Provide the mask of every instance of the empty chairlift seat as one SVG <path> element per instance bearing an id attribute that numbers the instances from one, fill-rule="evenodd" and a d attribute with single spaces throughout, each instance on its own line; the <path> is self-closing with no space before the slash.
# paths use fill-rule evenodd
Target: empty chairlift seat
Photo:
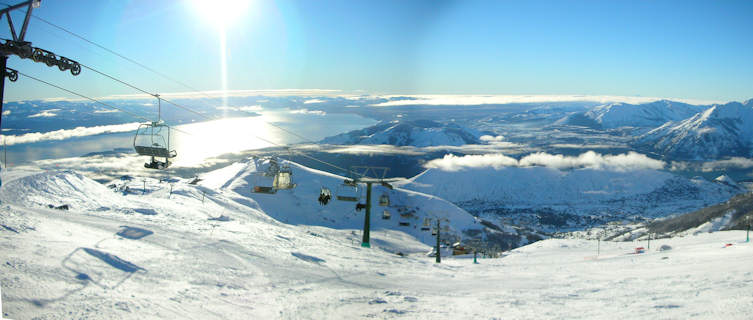
<path id="1" fill-rule="evenodd" d="M 289 166 L 284 165 L 275 176 L 273 183 L 273 188 L 279 190 L 294 189 L 295 185 L 292 181 L 292 171 Z"/>
<path id="2" fill-rule="evenodd" d="M 156 122 L 144 123 L 140 125 L 136 132 L 133 145 L 137 154 L 144 156 L 149 156 L 152 158 L 150 163 L 146 163 L 144 167 L 158 169 L 166 168 L 170 164 L 169 160 L 177 156 L 177 152 L 171 147 L 170 127 L 160 120 Z M 155 158 L 165 158 L 164 162 L 155 160 Z"/>
<path id="3" fill-rule="evenodd" d="M 336 196 L 336 199 L 342 201 L 357 202 L 360 198 L 360 191 L 356 183 L 352 180 L 346 179 L 338 188 Z"/>
<path id="4" fill-rule="evenodd" d="M 379 199 L 379 205 L 382 206 L 388 206 L 390 205 L 390 201 L 389 196 L 385 193 L 381 195 Z"/>

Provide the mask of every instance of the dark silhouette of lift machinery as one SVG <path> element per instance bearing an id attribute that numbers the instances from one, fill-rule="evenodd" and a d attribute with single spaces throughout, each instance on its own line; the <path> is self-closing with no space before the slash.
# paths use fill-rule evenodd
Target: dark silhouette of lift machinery
<path id="1" fill-rule="evenodd" d="M 18 78 L 18 73 L 15 69 L 7 68 L 7 60 L 10 55 L 14 55 L 24 59 L 30 59 L 35 62 L 45 63 L 49 67 L 57 66 L 60 71 L 68 71 L 75 76 L 81 73 L 81 65 L 77 62 L 73 60 L 62 56 L 57 56 L 52 52 L 32 46 L 30 41 L 24 41 L 33 9 L 41 6 L 41 0 L 29 0 L 0 10 L 0 20 L 4 16 L 8 21 L 8 25 L 13 39 L 4 39 L 4 43 L 0 43 L 0 69 L 4 73 L 0 80 L 0 127 L 1 127 L 5 77 L 14 83 Z M 16 33 L 15 27 L 11 17 L 10 12 L 16 10 L 26 8 L 26 12 L 20 32 Z"/>
<path id="2" fill-rule="evenodd" d="M 347 179 L 343 182 L 348 185 L 366 184 L 366 198 L 364 224 L 362 242 L 361 246 L 369 248 L 370 246 L 370 222 L 372 191 L 372 185 L 376 183 L 381 185 L 391 190 L 394 188 L 390 183 L 402 180 L 405 178 L 386 178 L 386 175 L 389 168 L 385 167 L 363 166 L 351 166 L 352 178 Z M 384 204 L 386 201 L 379 201 Z M 384 198 L 379 199 L 384 200 Z"/>

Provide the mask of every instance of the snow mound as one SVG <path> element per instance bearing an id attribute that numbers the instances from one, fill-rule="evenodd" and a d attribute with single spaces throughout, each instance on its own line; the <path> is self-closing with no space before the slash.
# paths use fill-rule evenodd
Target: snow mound
<path id="1" fill-rule="evenodd" d="M 714 182 L 720 183 L 735 188 L 739 189 L 741 188 L 732 178 L 727 175 L 722 175 L 714 179 Z"/>
<path id="2" fill-rule="evenodd" d="M 2 201 L 28 206 L 40 206 L 44 207 L 68 204 L 72 210 L 93 210 L 102 207 L 111 207 L 115 204 L 122 204 L 124 199 L 105 186 L 75 171 L 66 170 L 64 171 L 50 171 L 33 174 L 8 181 L 4 181 L 2 187 L 3 191 L 0 195 Z"/>

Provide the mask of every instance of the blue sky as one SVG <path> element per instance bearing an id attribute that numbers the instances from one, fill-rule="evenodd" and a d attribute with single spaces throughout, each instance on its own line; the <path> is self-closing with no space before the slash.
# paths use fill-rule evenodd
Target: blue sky
<path id="1" fill-rule="evenodd" d="M 646 96 L 717 100 L 744 100 L 753 97 L 753 7 L 753 1 L 357 1 L 256 1 L 251 1 L 239 14 L 226 28 L 228 89 L 282 89 L 289 88 L 358 90 L 378 94 L 572 94 Z M 33 13 L 204 91 L 222 89 L 220 31 L 205 16 L 199 14 L 193 1 L 111 0 L 45 0 Z M 187 90 L 38 21 L 32 19 L 27 37 L 34 45 L 83 62 L 154 92 L 178 92 Z M 131 89 L 84 70 L 78 78 L 46 66 L 11 57 L 8 66 L 91 96 L 137 93 Z M 6 85 L 5 100 L 19 100 L 67 96 L 58 90 L 23 79 Z M 3 37 L 9 36 L 3 20 Z M 20 12 L 13 17 L 20 24 Z"/>

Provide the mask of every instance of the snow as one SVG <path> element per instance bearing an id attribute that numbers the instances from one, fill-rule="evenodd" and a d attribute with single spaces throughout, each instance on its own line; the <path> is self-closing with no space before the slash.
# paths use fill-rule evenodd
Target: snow
<path id="1" fill-rule="evenodd" d="M 467 211 L 475 203 L 496 203 L 497 207 L 550 207 L 577 208 L 581 214 L 597 213 L 601 211 L 639 213 L 646 215 L 656 214 L 661 215 L 691 208 L 699 209 L 707 204 L 722 202 L 741 190 L 699 179 L 689 180 L 666 171 L 645 169 L 641 170 L 604 170 L 587 168 L 571 170 L 561 170 L 545 167 L 512 167 L 488 168 L 471 168 L 461 171 L 451 172 L 438 169 L 430 169 L 408 181 L 403 187 L 409 189 L 436 195 L 455 203 L 460 203 Z"/>
<path id="2" fill-rule="evenodd" d="M 753 305 L 751 270 L 753 245 L 742 242 L 744 231 L 726 231 L 653 241 L 645 254 L 632 254 L 634 248 L 645 244 L 641 242 L 600 242 L 601 255 L 596 256 L 596 241 L 549 239 L 507 252 L 500 259 L 481 259 L 474 265 L 471 256 L 444 257 L 440 265 L 424 254 L 431 249 L 418 231 L 402 229 L 373 216 L 372 249 L 360 247 L 362 214 L 355 214 L 349 204 L 338 202 L 322 207 L 315 200 L 321 185 L 335 188 L 342 178 L 290 163 L 297 188 L 272 195 L 250 194 L 250 184 L 255 181 L 256 169 L 265 167 L 265 160 L 250 160 L 202 175 L 199 185 L 189 185 L 191 179 L 167 182 L 150 179 L 116 180 L 112 189 L 74 171 L 3 171 L 0 200 L 0 282 L 2 286 L 3 316 L 12 319 L 59 319 L 82 318 L 123 319 L 167 318 L 206 319 L 300 319 L 407 318 L 411 319 L 500 318 L 531 319 L 574 318 L 661 318 L 744 319 Z M 439 198 L 398 188 L 390 193 L 398 204 L 416 207 L 417 215 L 444 214 L 459 231 L 476 223 L 466 212 Z M 135 227 L 142 238 L 120 236 L 127 227 Z M 72 204 L 69 211 L 49 209 L 47 204 Z M 138 214 L 138 209 L 152 209 L 155 215 Z M 674 248 L 669 251 L 656 251 L 662 244 Z M 208 220 L 223 215 L 230 221 Z M 386 190 L 375 187 L 376 195 Z"/>
<path id="3" fill-rule="evenodd" d="M 599 106 L 587 112 L 586 117 L 590 118 L 603 127 L 609 129 L 627 126 L 634 127 L 657 127 L 669 121 L 676 121 L 685 119 L 705 109 L 705 106 L 701 106 L 666 100 L 661 100 L 653 102 L 635 105 L 626 103 L 616 103 Z"/>
<path id="4" fill-rule="evenodd" d="M 325 138 L 321 143 L 330 144 L 336 144 L 355 145 L 359 144 L 374 145 L 413 146 L 417 147 L 440 146 L 461 146 L 467 144 L 477 144 L 481 142 L 481 134 L 475 130 L 452 123 L 447 124 L 426 120 L 402 121 L 397 120 L 390 122 L 385 122 L 361 130 L 357 130 Z"/>
<path id="5" fill-rule="evenodd" d="M 732 102 L 721 105 L 715 105 L 684 120 L 669 122 L 642 135 L 637 138 L 637 143 L 642 146 L 647 146 L 662 154 L 685 159 L 698 160 L 737 156 L 746 157 L 753 156 L 753 107 L 736 102 Z"/>

